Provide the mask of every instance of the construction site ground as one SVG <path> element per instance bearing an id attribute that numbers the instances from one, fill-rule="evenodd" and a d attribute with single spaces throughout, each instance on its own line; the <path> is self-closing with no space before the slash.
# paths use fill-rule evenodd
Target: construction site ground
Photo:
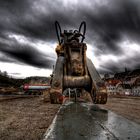
<path id="1" fill-rule="evenodd" d="M 101 106 L 103 108 L 110 110 L 126 118 L 139 124 L 140 124 L 140 97 L 125 96 L 121 96 L 117 95 L 119 96 L 109 96 L 107 104 L 103 105 L 98 105 Z"/>
<path id="2" fill-rule="evenodd" d="M 44 134 L 51 123 L 54 117 L 60 106 L 60 105 L 55 104 L 51 104 L 48 102 L 44 103 L 41 99 L 40 97 L 36 97 L 32 98 L 24 98 L 9 100 L 0 101 L 0 140 L 40 140 L 42 139 Z M 126 118 L 139 124 L 140 124 L 140 98 L 138 97 L 130 98 L 132 97 L 109 97 L 108 102 L 106 105 L 98 105 L 102 108 L 104 108 L 112 111 Z"/>
<path id="3" fill-rule="evenodd" d="M 35 97 L 31 98 L 21 98 L 17 99 L 0 101 L 0 140 L 40 140 L 44 137 L 43 136 L 46 131 L 59 108 L 60 105 L 54 104 L 50 104 L 49 102 L 45 103 L 38 97 Z"/>

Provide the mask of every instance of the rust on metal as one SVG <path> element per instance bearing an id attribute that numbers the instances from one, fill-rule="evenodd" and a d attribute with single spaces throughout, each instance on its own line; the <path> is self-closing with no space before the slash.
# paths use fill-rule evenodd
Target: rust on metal
<path id="1" fill-rule="evenodd" d="M 64 87 L 71 88 L 81 88 L 85 87 L 89 85 L 91 81 L 90 82 L 90 77 L 88 76 L 77 76 L 79 77 L 71 76 L 65 76 L 64 79 Z"/>

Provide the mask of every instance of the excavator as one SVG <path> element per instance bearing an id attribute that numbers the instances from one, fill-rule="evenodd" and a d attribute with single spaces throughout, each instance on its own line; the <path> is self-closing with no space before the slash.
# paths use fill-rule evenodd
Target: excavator
<path id="1" fill-rule="evenodd" d="M 87 48 L 87 46 L 84 42 L 86 30 L 86 23 L 85 21 L 81 22 L 81 23 L 78 30 L 64 30 L 64 32 L 62 32 L 61 27 L 58 21 L 56 21 L 55 24 L 56 33 L 58 41 L 58 44 L 55 51 L 56 51 L 57 57 L 56 64 L 55 64 L 53 72 L 51 76 L 50 87 L 49 94 L 51 103 L 63 103 L 64 97 L 63 99 L 64 95 L 63 94 L 66 89 L 78 89 L 87 91 L 87 92 L 90 96 L 94 104 L 105 104 L 107 101 L 107 91 L 105 85 L 91 60 L 92 59 L 87 58 L 86 52 Z"/>

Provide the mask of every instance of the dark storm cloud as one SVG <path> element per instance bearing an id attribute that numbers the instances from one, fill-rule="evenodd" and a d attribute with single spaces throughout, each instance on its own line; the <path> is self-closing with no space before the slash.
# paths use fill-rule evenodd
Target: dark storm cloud
<path id="1" fill-rule="evenodd" d="M 73 10 L 69 4 L 67 8 L 63 8 L 63 3 L 60 1 L 55 1 L 54 4 L 50 1 L 45 1 L 41 0 L 37 2 L 41 4 L 40 10 L 36 10 L 35 5 L 31 5 L 36 1 L 30 0 L 24 0 L 23 2 L 16 0 L 13 1 L 7 0 L 0 1 L 2 18 L 1 19 L 1 28 L 5 26 L 4 30 L 9 29 L 8 31 L 16 32 L 27 35 L 33 37 L 50 39 L 50 41 L 55 39 L 54 21 L 57 20 L 61 22 L 63 28 L 66 27 L 75 27 L 79 25 L 82 20 L 86 20 L 88 25 L 87 29 L 89 34 L 87 34 L 87 38 L 91 41 L 96 41 L 99 46 L 109 47 L 110 50 L 117 50 L 116 46 L 116 42 L 120 40 L 122 32 L 128 34 L 133 34 L 133 36 L 139 36 L 139 30 L 140 28 L 139 23 L 140 25 L 139 3 L 132 0 L 119 0 L 116 2 L 112 0 L 108 1 L 111 2 L 106 6 L 104 6 L 89 8 L 83 5 L 80 8 L 80 3 L 76 6 L 77 10 Z M 42 13 L 42 7 L 46 7 L 46 13 Z M 47 13 L 48 8 L 49 13 Z"/>
<path id="2" fill-rule="evenodd" d="M 22 22 L 24 14 L 27 12 L 28 12 L 28 10 L 30 3 L 26 0 L 22 1 L 16 0 L 1 0 L 0 3 L 0 26 L 1 34 L 7 31 L 12 32 L 17 32 L 21 30 L 18 27 L 18 23 Z"/>
<path id="3" fill-rule="evenodd" d="M 46 9 L 49 9 L 50 13 L 49 14 L 45 13 L 47 14 L 41 12 L 42 9 L 36 10 L 36 6 L 39 6 L 34 4 L 36 1 L 32 0 L 25 0 L 22 2 L 21 2 L 17 0 L 12 1 L 12 2 L 9 0 L 4 1 L 0 1 L 0 12 L 1 16 L 0 21 L 0 29 L 3 33 L 7 32 L 11 32 L 26 35 L 24 36 L 28 36 L 32 38 L 36 38 L 46 40 L 53 41 L 57 38 L 56 37 L 54 26 L 54 22 L 55 20 L 64 21 L 63 23 L 62 21 L 62 26 L 68 26 L 72 21 L 67 15 L 61 8 L 57 10 L 58 6 L 58 5 L 62 4 L 59 1 L 57 6 L 57 4 L 57 0 L 55 3 L 56 5 L 54 5 L 53 6 L 52 1 L 46 1 L 46 2 L 42 0 L 36 2 L 40 3 L 40 5 L 41 7 L 46 6 Z M 46 3 L 45 4 L 45 5 L 42 4 Z"/>
<path id="4" fill-rule="evenodd" d="M 121 63 L 120 61 L 116 61 L 116 62 L 112 60 L 112 61 L 105 62 L 105 63 L 101 65 L 101 68 L 103 69 L 99 69 L 99 72 L 103 74 L 103 73 L 107 72 L 105 73 L 113 73 L 123 71 L 125 71 L 125 67 L 126 68 L 129 70 L 139 69 L 140 67 L 140 60 L 139 62 L 140 58 L 140 55 L 136 55 L 129 58 L 130 59 L 126 58 L 122 59 Z"/>
<path id="5" fill-rule="evenodd" d="M 44 68 L 52 68 L 52 64 L 53 66 L 54 61 L 51 57 L 46 55 L 46 54 L 41 53 L 40 51 L 35 48 L 32 48 L 34 47 L 27 45 L 29 44 L 25 45 L 22 45 L 17 42 L 14 40 L 8 40 L 10 41 L 6 44 L 4 43 L 0 43 L 0 52 L 2 53 L 3 57 L 3 59 L 0 58 L 1 61 L 3 62 L 8 61 L 6 62 L 11 62 L 22 63 L 30 65 L 35 67 Z M 7 59 L 6 57 L 7 55 Z M 12 59 L 9 59 L 10 58 Z"/>
<path id="6" fill-rule="evenodd" d="M 0 62 L 8 62 L 10 63 L 13 62 L 11 63 L 16 62 L 18 61 L 11 59 L 13 58 L 10 58 L 3 54 L 0 54 Z"/>
<path id="7" fill-rule="evenodd" d="M 52 68 L 53 63 L 54 65 L 54 60 L 49 55 L 41 53 L 40 51 L 33 47 L 28 44 L 26 45 L 21 44 L 14 40 L 12 41 L 9 39 L 8 34 L 9 33 L 18 33 L 24 36 L 30 35 L 31 39 L 39 36 L 39 38 L 41 38 L 43 34 L 43 30 L 38 29 L 38 32 L 35 31 L 36 27 L 34 27 L 34 31 L 27 30 L 31 24 L 31 26 L 33 26 L 38 23 L 36 21 L 34 24 L 30 18 L 31 21 L 26 21 L 26 17 L 30 11 L 31 1 L 23 0 L 25 1 L 13 0 L 3 0 L 1 1 L 0 2 L 0 16 L 1 14 L 0 23 L 0 35 L 1 39 L 3 39 L 7 40 L 7 43 L 2 43 L 4 42 L 0 41 L 0 52 L 2 53 L 2 57 L 0 57 L 0 61 L 2 62 L 6 62 L 21 63 L 19 62 L 26 64 L 36 67 L 43 68 Z M 26 25 L 26 29 L 22 28 Z M 40 30 L 41 34 L 39 34 L 39 30 Z M 33 32 L 35 32 L 35 35 L 33 35 Z M 29 16 L 33 16 L 35 15 L 31 15 Z M 22 27 L 20 26 L 23 25 Z"/>
<path id="8" fill-rule="evenodd" d="M 54 26 L 54 21 L 56 20 L 60 21 L 63 29 L 73 28 L 77 28 L 82 20 L 85 20 L 87 23 L 87 28 L 86 43 L 93 44 L 97 47 L 94 53 L 98 58 L 103 54 L 111 54 L 119 56 L 123 54 L 122 48 L 117 44 L 122 41 L 124 35 L 129 39 L 139 43 L 140 31 L 140 2 L 137 0 L 108 0 L 104 1 L 100 4 L 95 1 L 88 1 L 83 4 L 83 1 L 79 2 L 76 6 L 71 4 L 64 5 L 64 1 L 56 0 L 54 3 L 50 0 L 26 0 L 22 1 L 16 0 L 0 0 L 0 32 L 1 30 L 0 37 L 6 38 L 5 33 L 12 33 L 19 34 L 32 39 L 45 40 L 51 42 L 56 42 L 56 36 Z M 0 45 L 0 51 L 19 61 L 27 63 L 27 64 L 39 67 L 48 67 L 51 61 L 37 50 L 30 46 L 25 46 L 21 48 L 20 44 L 11 47 L 12 49 L 8 46 L 4 48 Z M 115 68 L 113 61 L 107 64 L 106 70 L 120 69 L 121 63 L 116 63 Z M 131 58 L 133 63 L 132 66 L 137 67 L 137 61 L 135 58 Z M 102 64 L 103 70 L 106 64 Z M 33 59 L 39 57 L 35 60 Z"/>
<path id="9" fill-rule="evenodd" d="M 92 30 L 95 30 L 95 34 L 94 36 L 99 39 L 97 43 L 96 41 L 98 48 L 99 46 L 99 52 L 110 53 L 121 53 L 121 49 L 120 48 L 117 44 L 122 39 L 123 35 L 126 35 L 127 37 L 139 42 L 140 32 L 140 12 L 139 10 L 140 6 L 140 2 L 138 2 L 130 0 L 124 0 L 122 1 L 118 1 L 113 3 L 113 5 L 109 4 L 108 6 L 109 7 L 101 7 L 100 12 L 100 13 L 95 16 L 92 15 L 94 14 L 88 13 L 88 14 L 90 21 L 90 27 L 94 29 Z M 109 6 L 112 6 L 111 9 Z M 94 32 L 90 33 L 92 34 L 93 33 L 94 35 Z"/>

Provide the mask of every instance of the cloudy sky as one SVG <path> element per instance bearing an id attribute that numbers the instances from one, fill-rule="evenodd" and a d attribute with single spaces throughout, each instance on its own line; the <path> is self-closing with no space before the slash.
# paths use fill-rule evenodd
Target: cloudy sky
<path id="1" fill-rule="evenodd" d="M 88 47 L 87 56 L 92 60 L 96 67 L 98 71 L 102 74 L 107 72 L 112 73 L 119 71 L 123 71 L 125 67 L 131 69 L 140 68 L 140 1 L 138 0 L 53 0 L 0 0 L 0 71 L 7 71 L 10 76 L 17 77 L 23 77 L 36 75 L 39 76 L 49 76 L 52 70 L 53 65 L 56 59 L 55 48 L 57 44 L 57 40 L 55 31 L 54 27 L 54 23 L 57 19 L 59 21 L 63 29 L 77 29 L 79 26 L 81 21 L 86 21 L 87 25 L 87 29 L 85 42 L 86 42 Z"/>

